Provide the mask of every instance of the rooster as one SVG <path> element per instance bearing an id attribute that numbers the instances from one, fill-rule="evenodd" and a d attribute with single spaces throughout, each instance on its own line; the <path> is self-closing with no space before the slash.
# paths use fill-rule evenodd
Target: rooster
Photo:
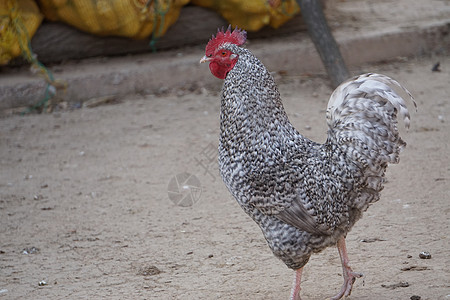
<path id="1" fill-rule="evenodd" d="M 344 282 L 340 292 L 332 298 L 336 300 L 350 295 L 355 279 L 364 275 L 353 271 L 349 264 L 345 240 L 346 235 L 370 204 L 379 200 L 388 163 L 399 163 L 399 152 L 406 144 L 399 135 L 397 127 L 397 113 L 403 119 L 405 127 L 409 128 L 410 116 L 404 100 L 390 86 L 401 87 L 416 105 L 411 94 L 396 81 L 384 75 L 369 73 L 355 77 L 343 83 L 332 93 L 327 109 L 328 138 L 324 144 L 314 142 L 300 134 L 291 124 L 285 111 L 274 79 L 264 65 L 248 50 L 242 47 L 246 40 L 246 32 L 237 28 L 233 32 L 230 27 L 226 31 L 222 29 L 212 36 L 205 49 L 205 55 L 199 62 L 208 62 L 211 73 L 224 81 L 221 96 L 219 163 L 221 176 L 228 189 L 243 209 L 260 227 L 269 247 L 278 258 L 295 271 L 294 282 L 291 292 L 290 300 L 299 300 L 302 270 L 312 254 L 333 245 L 337 246 L 342 265 Z"/>

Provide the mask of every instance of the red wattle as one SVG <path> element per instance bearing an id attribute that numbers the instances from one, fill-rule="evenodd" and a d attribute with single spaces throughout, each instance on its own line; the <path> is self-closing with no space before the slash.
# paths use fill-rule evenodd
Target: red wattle
<path id="1" fill-rule="evenodd" d="M 220 79 L 225 79 L 228 73 L 234 65 L 232 66 L 225 66 L 218 63 L 214 61 L 212 61 L 209 65 L 210 70 L 213 75 Z"/>

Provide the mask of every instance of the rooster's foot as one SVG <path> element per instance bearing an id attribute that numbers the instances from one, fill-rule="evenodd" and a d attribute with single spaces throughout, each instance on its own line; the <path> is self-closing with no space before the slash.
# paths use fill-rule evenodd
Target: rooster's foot
<path id="1" fill-rule="evenodd" d="M 343 298 L 341 297 L 346 297 L 350 295 L 352 290 L 353 284 L 355 282 L 356 278 L 360 278 L 363 277 L 363 273 L 357 273 L 352 271 L 350 267 L 348 267 L 348 268 L 344 273 L 344 282 L 339 293 L 330 299 L 333 300 L 337 300 Z"/>
<path id="2" fill-rule="evenodd" d="M 342 297 L 346 297 L 350 295 L 352 290 L 353 284 L 357 278 L 363 277 L 363 274 L 354 272 L 349 265 L 349 261 L 346 248 L 345 240 L 344 236 L 338 240 L 337 245 L 338 250 L 340 255 L 343 271 L 344 282 L 340 291 L 338 294 L 331 298 L 331 300 L 338 300 L 342 298 Z"/>

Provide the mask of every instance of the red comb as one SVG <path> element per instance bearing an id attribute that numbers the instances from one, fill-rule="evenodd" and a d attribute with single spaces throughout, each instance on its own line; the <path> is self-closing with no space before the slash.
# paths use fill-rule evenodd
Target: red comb
<path id="1" fill-rule="evenodd" d="M 223 27 L 221 31 L 219 29 L 215 37 L 214 34 L 206 46 L 205 52 L 207 55 L 214 52 L 219 46 L 223 44 L 228 43 L 234 44 L 239 46 L 245 43 L 247 34 L 246 31 L 238 29 L 237 27 L 231 32 L 231 24 L 225 32 Z"/>

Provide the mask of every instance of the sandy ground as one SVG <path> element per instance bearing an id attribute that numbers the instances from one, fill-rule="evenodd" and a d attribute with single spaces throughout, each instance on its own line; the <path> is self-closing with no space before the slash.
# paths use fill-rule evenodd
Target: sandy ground
<path id="1" fill-rule="evenodd" d="M 6 117 L 0 120 L 0 299 L 288 299 L 293 273 L 272 255 L 257 226 L 230 197 L 219 176 L 216 162 L 219 128 L 219 89 L 221 84 L 219 80 L 215 90 L 180 91 L 164 96 L 131 96 L 115 104 L 49 114 Z M 408 145 L 399 164 L 389 168 L 388 179 L 381 201 L 372 206 L 347 237 L 350 258 L 354 269 L 365 273 L 365 279 L 356 282 L 351 299 L 411 299 L 417 295 L 424 299 L 450 299 L 449 191 L 450 91 L 450 56 L 415 59 L 374 66 L 365 66 L 353 72 L 377 71 L 392 76 L 409 88 L 416 98 L 420 110 L 412 116 L 411 130 L 404 135 Z M 316 141 L 324 141 L 326 136 L 325 109 L 330 90 L 323 76 L 284 74 L 276 76 L 290 118 L 300 131 Z M 337 250 L 331 248 L 311 258 L 305 269 L 301 292 L 305 299 L 323 299 L 337 293 L 343 280 Z M 441 63 L 442 72 L 430 72 L 436 61 Z M 429 251 L 432 259 L 419 259 L 421 251 Z M 183 184 L 185 173 L 193 175 Z M 175 178 L 181 181 L 179 194 Z M 192 189 L 182 189 L 186 182 Z"/>

